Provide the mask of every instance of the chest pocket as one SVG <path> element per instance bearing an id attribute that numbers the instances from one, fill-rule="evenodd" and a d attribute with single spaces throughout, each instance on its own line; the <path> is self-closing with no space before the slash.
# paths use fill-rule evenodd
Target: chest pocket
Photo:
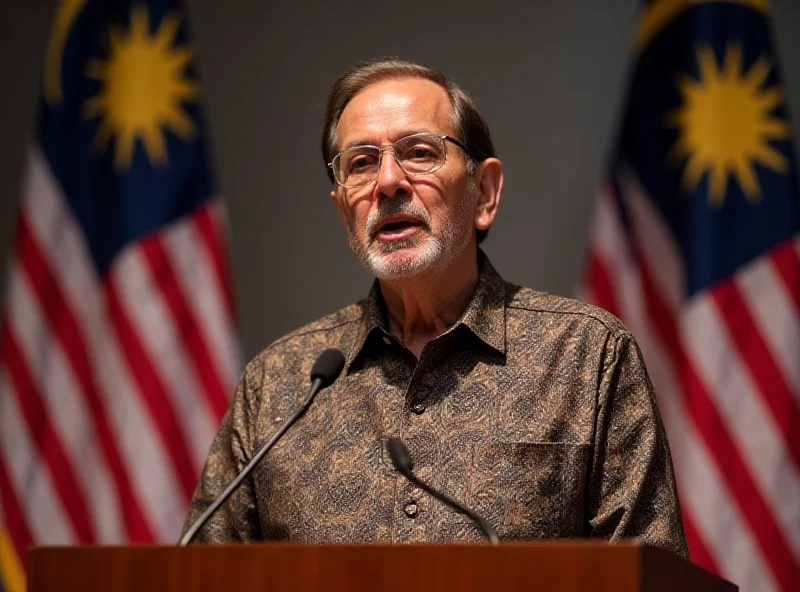
<path id="1" fill-rule="evenodd" d="M 578 537 L 584 533 L 585 493 L 591 449 L 590 444 L 486 442 L 473 445 L 472 466 L 467 499 L 474 504 L 474 508 L 495 526 L 501 538 L 509 539 L 558 538 Z"/>

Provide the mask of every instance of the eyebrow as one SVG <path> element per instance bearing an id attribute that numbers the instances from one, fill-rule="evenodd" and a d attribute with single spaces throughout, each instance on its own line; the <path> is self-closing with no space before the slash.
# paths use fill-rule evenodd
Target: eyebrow
<path id="1" fill-rule="evenodd" d="M 429 130 L 423 129 L 416 130 L 405 130 L 397 134 L 395 141 L 411 135 L 423 133 L 430 133 L 437 134 L 440 132 L 433 132 Z M 377 146 L 372 142 L 364 140 L 357 140 L 359 141 L 350 142 L 340 150 L 342 151 L 347 150 L 351 148 L 362 146 Z"/>

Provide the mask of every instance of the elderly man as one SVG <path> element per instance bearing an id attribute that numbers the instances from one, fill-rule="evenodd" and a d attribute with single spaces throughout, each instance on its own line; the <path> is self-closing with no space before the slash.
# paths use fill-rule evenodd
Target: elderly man
<path id="1" fill-rule="evenodd" d="M 287 433 L 200 533 L 198 539 L 208 542 L 272 540 L 337 543 L 374 542 L 434 542 L 480 540 L 481 532 L 468 520 L 409 483 L 393 469 L 384 445 L 390 436 L 402 437 L 414 458 L 418 476 L 485 517 L 505 540 L 593 537 L 615 540 L 631 538 L 687 555 L 668 444 L 642 357 L 630 333 L 616 318 L 596 307 L 505 283 L 478 247 L 496 217 L 503 187 L 502 163 L 496 158 L 488 128 L 470 97 L 436 71 L 397 59 L 360 63 L 335 81 L 328 100 L 322 147 L 332 184 L 331 196 L 358 259 L 377 278 L 367 298 L 282 337 L 250 361 L 213 444 L 187 520 L 188 525 L 218 495 L 300 402 L 314 358 L 326 347 L 343 351 L 347 362 L 339 381 L 319 395 L 306 414 Z"/>

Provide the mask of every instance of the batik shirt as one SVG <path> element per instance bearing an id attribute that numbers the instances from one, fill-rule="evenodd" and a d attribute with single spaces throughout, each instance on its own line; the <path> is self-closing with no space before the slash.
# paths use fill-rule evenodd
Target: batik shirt
<path id="1" fill-rule="evenodd" d="M 469 519 L 436 500 L 395 472 L 386 448 L 387 438 L 400 437 L 410 451 L 417 477 L 488 519 L 503 540 L 569 539 L 593 536 L 610 540 L 632 539 L 688 556 L 668 443 L 642 356 L 631 334 L 615 317 L 595 306 L 506 283 L 483 254 L 479 252 L 479 277 L 472 299 L 459 321 L 425 346 L 418 359 L 388 329 L 386 312 L 378 281 L 367 298 L 278 339 L 249 362 L 215 438 L 185 524 L 189 525 L 225 487 L 299 405 L 310 385 L 309 372 L 317 356 L 327 347 L 341 350 L 347 363 L 335 384 L 320 392 L 306 413 L 291 427 L 239 488 L 198 534 L 197 541 L 220 542 L 275 540 L 308 543 L 376 543 L 478 541 L 483 535 Z"/>

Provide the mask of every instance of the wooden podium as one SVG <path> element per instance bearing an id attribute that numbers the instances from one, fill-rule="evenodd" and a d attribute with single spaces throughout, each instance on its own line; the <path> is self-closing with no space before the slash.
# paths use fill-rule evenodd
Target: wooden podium
<path id="1" fill-rule="evenodd" d="M 555 592 L 604 591 L 625 592 L 632 591 L 729 592 L 739 588 L 666 551 L 629 544 L 608 544 L 588 541 L 509 544 L 499 546 L 473 545 L 311 546 L 276 544 L 174 547 L 156 546 L 96 547 L 34 547 L 29 554 L 29 592 L 82 591 L 148 592 L 277 590 L 350 592 L 475 591 L 518 591 L 545 590 Z"/>

